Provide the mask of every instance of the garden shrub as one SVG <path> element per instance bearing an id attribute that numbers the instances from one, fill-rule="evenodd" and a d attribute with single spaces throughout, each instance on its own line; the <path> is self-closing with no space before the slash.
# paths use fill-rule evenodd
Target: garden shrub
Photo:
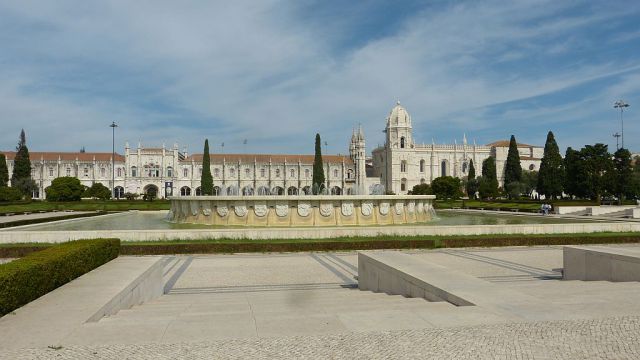
<path id="1" fill-rule="evenodd" d="M 85 190 L 79 179 L 72 177 L 60 177 L 53 180 L 51 185 L 45 189 L 46 197 L 47 201 L 80 201 Z"/>
<path id="2" fill-rule="evenodd" d="M 0 187 L 0 202 L 14 202 L 22 199 L 22 194 L 20 190 L 16 188 L 8 187 Z"/>
<path id="3" fill-rule="evenodd" d="M 94 239 L 92 240 L 77 240 L 49 247 L 43 250 L 32 253 L 23 258 L 4 264 L 0 265 L 0 317 L 30 302 L 117 257 L 120 249 L 120 239 Z"/>

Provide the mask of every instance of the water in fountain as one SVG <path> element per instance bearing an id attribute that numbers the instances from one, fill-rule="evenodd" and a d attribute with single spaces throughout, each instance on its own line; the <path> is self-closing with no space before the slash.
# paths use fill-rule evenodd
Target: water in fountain
<path id="1" fill-rule="evenodd" d="M 237 186 L 236 185 L 232 185 L 227 188 L 227 196 L 238 196 L 239 194 L 239 190 Z"/>
<path id="2" fill-rule="evenodd" d="M 372 195 L 385 195 L 385 189 L 383 185 L 379 184 L 374 184 L 369 187 L 369 194 Z"/>

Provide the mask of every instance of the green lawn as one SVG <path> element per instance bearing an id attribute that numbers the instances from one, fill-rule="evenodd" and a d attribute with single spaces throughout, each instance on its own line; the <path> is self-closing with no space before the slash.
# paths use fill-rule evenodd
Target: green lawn
<path id="1" fill-rule="evenodd" d="M 473 209 L 483 208 L 486 209 L 500 209 L 504 210 L 517 209 L 521 211 L 526 211 L 537 212 L 544 201 L 526 200 L 498 200 L 492 201 L 470 200 L 436 200 L 435 205 L 436 209 L 440 209 L 463 208 L 467 207 Z M 555 207 L 560 206 L 595 206 L 596 202 L 588 200 L 557 200 L 549 202 Z M 625 204 L 635 204 L 635 201 L 625 201 Z"/>
<path id="2" fill-rule="evenodd" d="M 33 201 L 29 203 L 20 203 L 4 205 L 0 205 L 0 214 L 9 213 L 15 213 L 58 210 L 91 211 L 101 210 L 106 211 L 148 210 L 166 210 L 170 209 L 170 202 L 167 200 L 155 200 L 151 202 L 139 200 L 112 200 L 103 201 L 97 200 L 83 200 L 76 202 L 61 202 Z"/>

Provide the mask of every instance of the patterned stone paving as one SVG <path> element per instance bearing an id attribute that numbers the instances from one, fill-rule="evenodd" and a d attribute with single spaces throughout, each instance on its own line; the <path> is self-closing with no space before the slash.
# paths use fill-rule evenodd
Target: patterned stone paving
<path id="1" fill-rule="evenodd" d="M 0 359 L 233 359 L 242 358 L 265 359 L 337 358 L 352 359 L 589 359 L 640 359 L 640 316 L 627 316 L 600 319 L 536 322 L 449 328 L 362 333 L 355 333 L 315 336 L 212 341 L 192 343 L 119 345 L 94 347 L 80 346 L 57 349 L 47 348 L 0 351 Z"/>

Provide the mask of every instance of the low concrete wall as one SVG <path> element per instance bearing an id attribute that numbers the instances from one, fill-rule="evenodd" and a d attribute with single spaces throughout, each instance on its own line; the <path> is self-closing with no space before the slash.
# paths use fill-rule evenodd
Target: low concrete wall
<path id="1" fill-rule="evenodd" d="M 630 249 L 610 247 L 586 246 L 565 246 L 563 249 L 563 279 L 568 280 L 605 281 L 621 282 L 626 281 L 640 281 L 640 249 Z"/>
<path id="2" fill-rule="evenodd" d="M 589 207 L 588 210 L 588 214 L 592 216 L 597 216 L 604 215 L 612 213 L 619 212 L 635 208 L 637 206 L 631 205 L 629 206 L 597 206 Z"/>
<path id="3" fill-rule="evenodd" d="M 135 305 L 139 305 L 143 303 L 159 297 L 164 294 L 163 271 L 164 261 L 158 260 L 149 268 L 134 280 L 124 289 L 117 294 L 89 318 L 86 322 L 98 322 L 102 317 L 116 314 L 119 310 L 128 309 Z"/>
<path id="4" fill-rule="evenodd" d="M 557 206 L 555 210 L 556 214 L 563 215 L 570 214 L 578 212 L 582 212 L 586 211 L 588 207 L 584 206 Z"/>
<path id="5" fill-rule="evenodd" d="M 260 228 L 192 229 L 168 230 L 111 230 L 75 231 L 0 231 L 0 243 L 21 243 L 34 242 L 55 243 L 73 240 L 92 238 L 118 238 L 124 241 L 192 240 L 213 239 L 242 239 L 253 240 L 276 239 L 309 239 L 347 237 L 374 237 L 383 235 L 402 236 L 435 235 L 441 236 L 463 235 L 524 234 L 557 234 L 607 232 L 640 232 L 640 223 L 636 222 L 582 222 L 580 223 L 558 224 L 484 225 L 463 225 L 441 226 L 410 225 L 396 226 L 342 227 Z"/>
<path id="6" fill-rule="evenodd" d="M 199 196 L 171 197 L 171 210 L 167 216 L 171 221 L 179 223 L 231 226 L 265 227 L 338 226 L 363 226 L 420 223 L 430 221 L 434 212 L 433 205 L 434 195 L 343 195 L 337 196 L 323 195 L 319 196 L 297 195 L 288 196 Z"/>

